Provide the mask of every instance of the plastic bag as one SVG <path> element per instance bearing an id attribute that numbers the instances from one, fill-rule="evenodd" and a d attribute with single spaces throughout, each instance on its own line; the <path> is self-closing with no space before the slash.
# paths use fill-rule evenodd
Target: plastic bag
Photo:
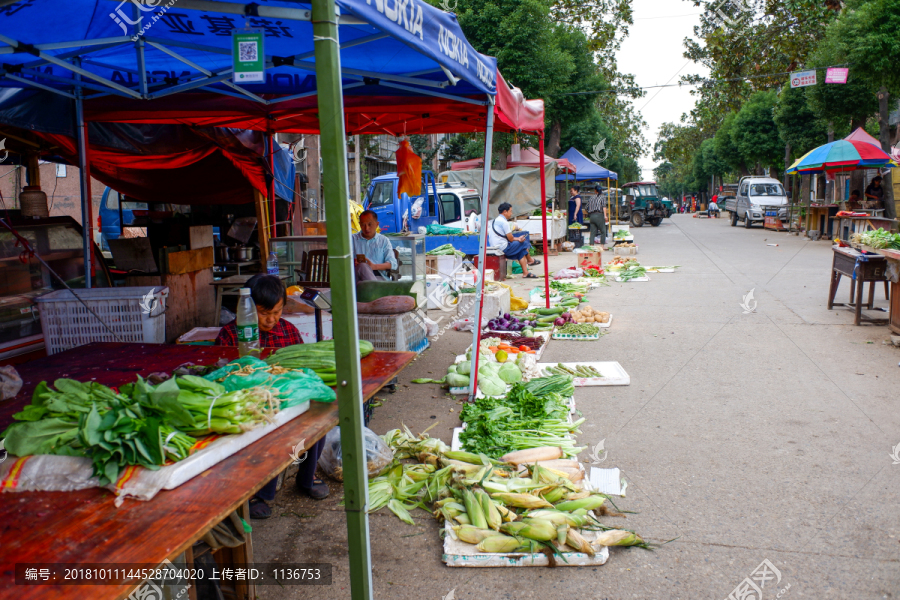
<path id="1" fill-rule="evenodd" d="M 423 207 L 425 198 L 420 196 L 413 204 L 411 208 L 411 219 L 417 219 L 421 218 L 422 212 Z"/>
<path id="2" fill-rule="evenodd" d="M 327 386 L 316 373 L 308 369 L 297 369 L 278 374 L 268 372 L 270 366 L 260 359 L 247 356 L 236 360 L 205 376 L 206 380 L 220 382 L 227 392 L 261 386 L 269 387 L 281 400 L 280 409 L 285 409 L 309 401 L 333 402 L 336 398 L 334 390 Z M 250 366 L 254 372 L 243 372 L 236 374 L 240 369 Z"/>
<path id="3" fill-rule="evenodd" d="M 575 246 L 574 242 L 572 242 L 566 241 L 561 244 L 561 250 L 565 252 L 570 252 L 574 250 Z"/>
<path id="4" fill-rule="evenodd" d="M 583 276 L 583 270 L 579 268 L 573 268 L 569 267 L 561 270 L 554 273 L 554 279 L 578 278 Z"/>
<path id="5" fill-rule="evenodd" d="M 379 475 L 393 460 L 393 451 L 379 436 L 369 429 L 364 427 L 363 430 L 364 446 L 366 454 L 368 477 L 373 478 Z M 325 444 L 319 459 L 318 464 L 328 476 L 338 481 L 343 481 L 342 455 L 340 433 L 340 427 L 335 427 L 325 436 Z"/>

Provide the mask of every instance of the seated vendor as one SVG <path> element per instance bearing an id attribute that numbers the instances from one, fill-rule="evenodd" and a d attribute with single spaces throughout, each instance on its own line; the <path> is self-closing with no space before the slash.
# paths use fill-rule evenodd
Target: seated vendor
<path id="1" fill-rule="evenodd" d="M 508 203 L 503 203 L 498 206 L 499 213 L 498 217 L 489 223 L 489 245 L 500 249 L 507 258 L 519 261 L 523 271 L 523 278 L 536 278 L 535 274 L 529 272 L 528 266 L 540 265 L 540 261 L 533 259 L 529 252 L 531 245 L 528 232 L 516 232 L 521 235 L 514 235 L 509 220 L 512 216 L 512 206 Z"/>
<path id="2" fill-rule="evenodd" d="M 389 279 L 389 270 L 397 270 L 398 264 L 390 240 L 378 232 L 378 217 L 374 211 L 366 210 L 359 215 L 360 232 L 352 235 L 356 281 Z"/>
<path id="3" fill-rule="evenodd" d="M 874 209 L 883 208 L 884 189 L 882 186 L 882 177 L 876 176 L 865 190 L 865 197 L 866 203 L 863 208 L 870 208 Z"/>
<path id="4" fill-rule="evenodd" d="M 851 192 L 851 193 L 847 203 L 849 210 L 856 210 L 862 208 L 862 202 L 861 195 L 858 189 Z"/>
<path id="5" fill-rule="evenodd" d="M 286 288 L 278 276 L 264 274 L 257 274 L 249 279 L 245 285 L 249 289 L 257 310 L 261 348 L 280 348 L 303 343 L 298 330 L 295 326 L 281 317 L 287 297 Z M 301 464 L 296 477 L 296 486 L 300 492 L 315 499 L 322 499 L 328 496 L 329 488 L 322 480 L 314 478 L 319 455 L 324 447 L 325 438 L 323 436 L 318 442 L 308 449 L 307 459 Z M 264 485 L 250 501 L 250 518 L 255 519 L 265 519 L 271 517 L 272 511 L 268 504 L 275 498 L 277 477 Z M 222 328 L 216 340 L 216 345 L 238 346 L 236 321 L 232 321 Z"/>

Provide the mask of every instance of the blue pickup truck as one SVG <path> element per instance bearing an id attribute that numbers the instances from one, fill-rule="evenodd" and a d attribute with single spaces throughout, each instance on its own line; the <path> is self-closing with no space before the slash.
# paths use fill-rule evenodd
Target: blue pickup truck
<path id="1" fill-rule="evenodd" d="M 127 199 L 125 195 L 106 187 L 102 196 L 99 211 L 97 229 L 99 233 L 99 240 L 95 239 L 102 251 L 109 251 L 108 239 L 118 239 L 122 234 L 122 223 L 126 227 L 130 226 L 134 220 L 133 210 L 148 210 L 148 203 L 136 202 Z"/>
<path id="2" fill-rule="evenodd" d="M 427 235 L 425 239 L 426 252 L 448 243 L 468 255 L 478 254 L 479 238 L 473 226 L 475 215 L 481 215 L 481 199 L 477 190 L 465 187 L 461 184 L 436 184 L 434 174 L 429 171 L 423 171 L 423 189 L 427 191 L 419 196 L 408 198 L 405 194 L 398 199 L 399 176 L 394 173 L 376 177 L 369 186 L 363 206 L 377 213 L 382 234 L 403 231 L 405 215 L 409 232 L 419 232 L 421 227 L 425 228 L 434 223 L 466 230 L 468 222 L 472 235 Z"/>

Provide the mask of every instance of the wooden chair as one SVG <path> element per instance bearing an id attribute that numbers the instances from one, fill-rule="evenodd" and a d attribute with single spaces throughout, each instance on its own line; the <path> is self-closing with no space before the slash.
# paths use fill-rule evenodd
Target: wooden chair
<path id="1" fill-rule="evenodd" d="M 302 259 L 303 269 L 295 269 L 299 279 L 295 284 L 301 287 L 330 288 L 330 274 L 327 249 L 321 249 L 317 250 L 311 250 L 305 253 Z"/>
<path id="2" fill-rule="evenodd" d="M 330 288 L 330 273 L 327 252 L 325 249 L 307 251 L 302 257 L 303 269 L 294 269 L 300 280 L 293 284 L 302 287 L 307 287 Z M 390 280 L 395 281 L 400 280 L 400 268 L 402 264 L 398 251 L 395 248 L 393 251 L 398 264 L 398 269 L 389 271 Z"/>

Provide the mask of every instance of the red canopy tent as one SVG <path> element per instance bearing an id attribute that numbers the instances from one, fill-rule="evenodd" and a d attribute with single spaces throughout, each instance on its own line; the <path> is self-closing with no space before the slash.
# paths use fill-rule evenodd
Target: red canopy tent
<path id="1" fill-rule="evenodd" d="M 536 149 L 529 147 L 522 150 L 521 161 L 507 161 L 507 167 L 526 167 L 537 168 L 541 165 L 540 154 Z M 454 171 L 474 169 L 479 169 L 483 168 L 484 162 L 483 158 L 479 157 L 463 161 L 455 162 L 450 169 Z M 559 158 L 555 158 L 544 155 L 544 165 L 548 162 L 556 162 L 558 169 L 568 173 L 576 173 L 576 166 L 566 159 Z"/>

